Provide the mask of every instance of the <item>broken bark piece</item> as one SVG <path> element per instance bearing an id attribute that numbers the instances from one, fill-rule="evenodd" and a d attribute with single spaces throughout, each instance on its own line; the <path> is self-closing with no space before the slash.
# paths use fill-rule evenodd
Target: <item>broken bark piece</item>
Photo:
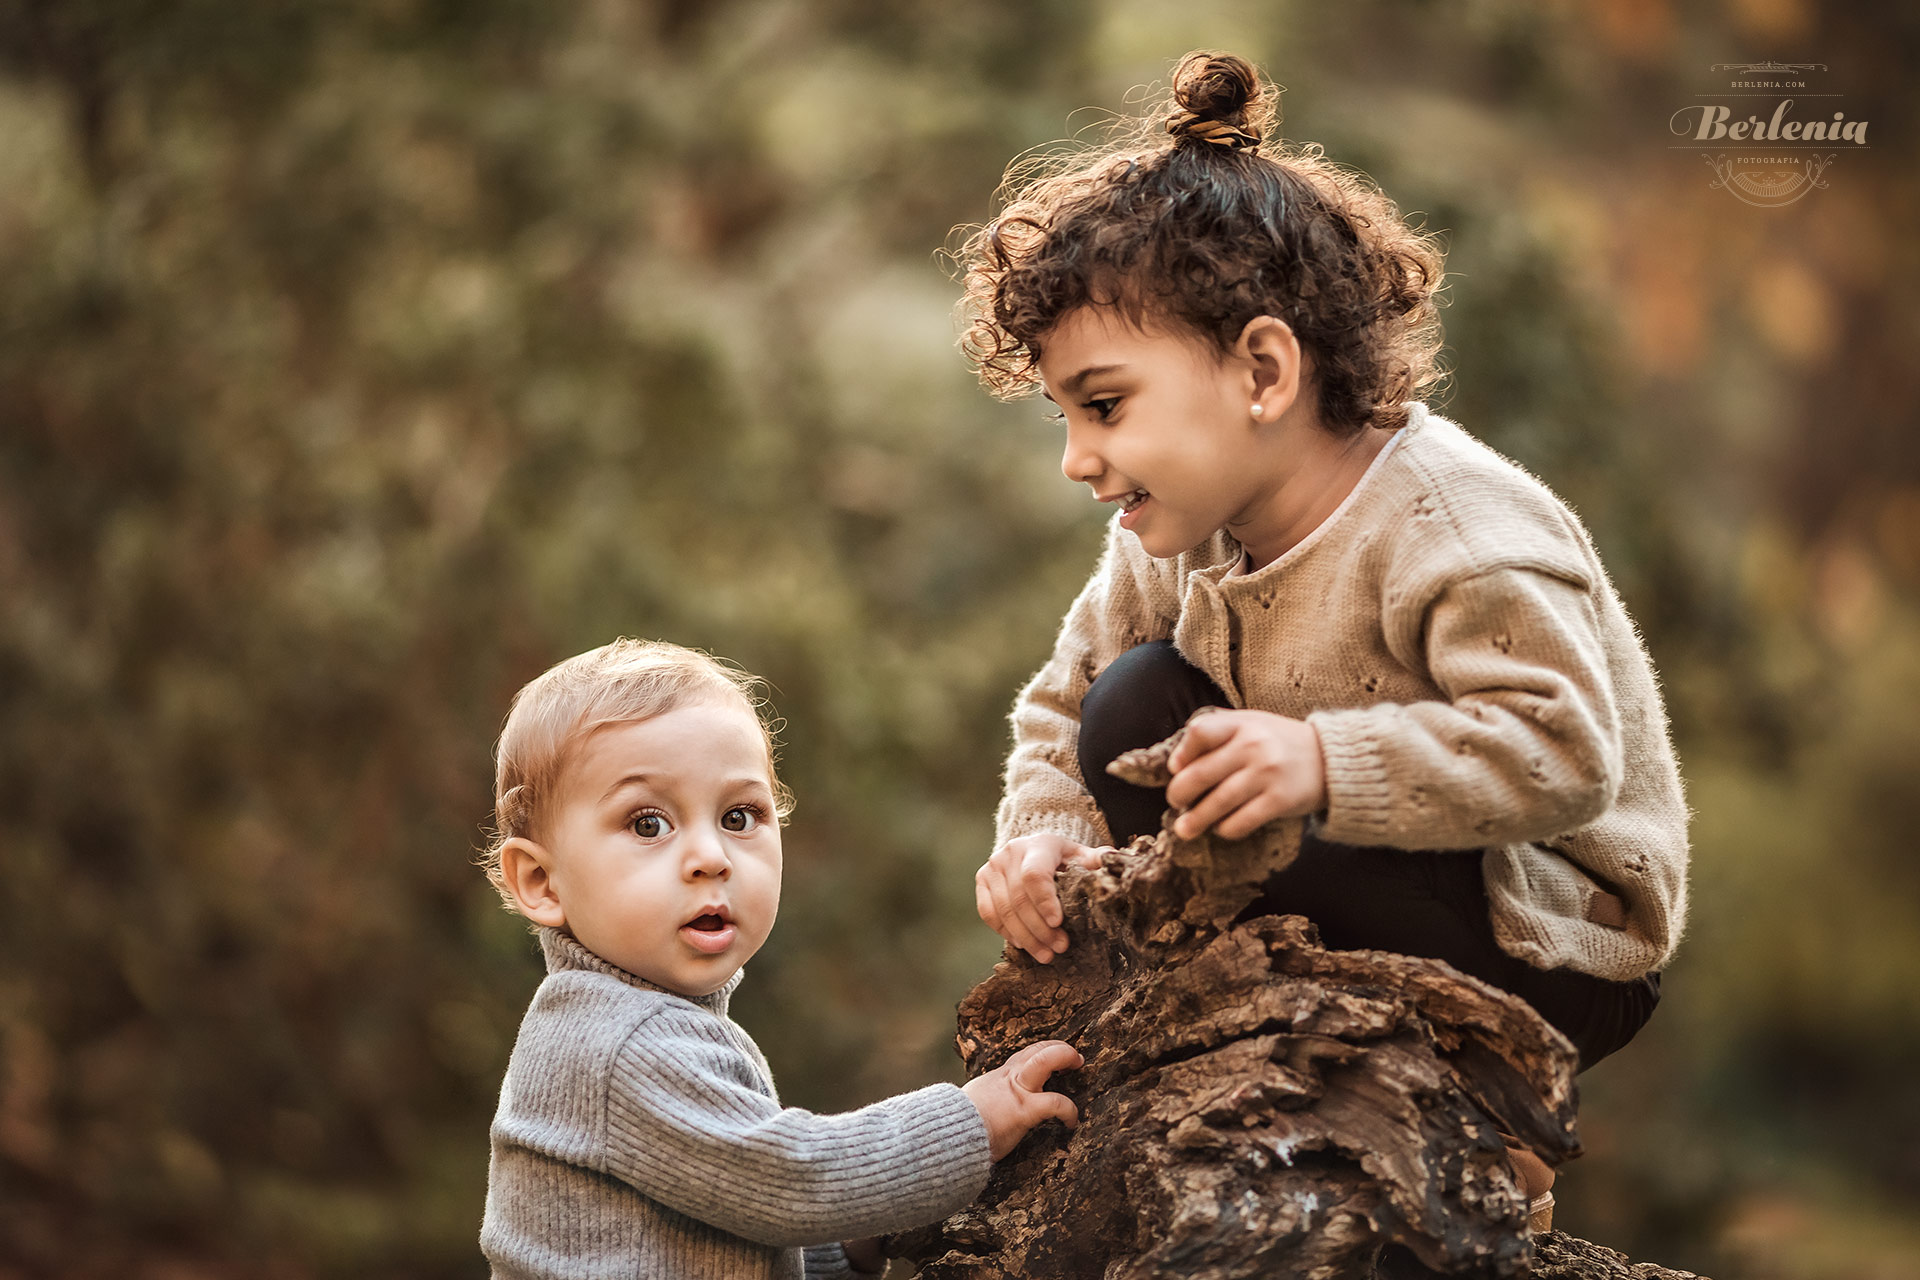
<path id="1" fill-rule="evenodd" d="M 1134 785 L 1148 787 L 1167 787 L 1173 776 L 1169 763 L 1171 756 L 1185 736 L 1186 726 L 1202 715 L 1226 709 L 1207 705 L 1196 710 L 1182 727 L 1169 737 L 1151 746 L 1124 752 L 1107 765 L 1107 773 Z"/>
<path id="2" fill-rule="evenodd" d="M 1504 1156 L 1503 1130 L 1555 1164 L 1577 1154 L 1573 1048 L 1522 1001 L 1436 961 L 1379 952 L 1329 952 L 1303 917 L 1246 914 L 1267 878 L 1298 852 L 1298 820 L 1270 824 L 1248 841 L 1178 840 L 1167 832 L 1105 855 L 1098 870 L 1064 867 L 1058 881 L 1071 947 L 1044 967 L 1015 949 L 960 1004 L 958 1043 L 970 1076 L 991 1069 L 1032 1041 L 1060 1037 L 1080 1049 L 1085 1065 L 1054 1080 L 1081 1108 L 1078 1132 L 1045 1125 L 997 1167 L 981 1200 L 943 1224 L 893 1238 L 889 1252 L 915 1260 L 927 1280 L 997 1277 L 1061 1280 L 1367 1275 L 1380 1244 L 1396 1240 L 1437 1270 L 1491 1277 L 1524 1275 L 1533 1260 L 1524 1197 Z"/>
<path id="3" fill-rule="evenodd" d="M 1652 1263 L 1635 1263 L 1619 1252 L 1554 1230 L 1536 1238 L 1534 1280 L 1707 1280 L 1693 1272 L 1669 1269 Z"/>

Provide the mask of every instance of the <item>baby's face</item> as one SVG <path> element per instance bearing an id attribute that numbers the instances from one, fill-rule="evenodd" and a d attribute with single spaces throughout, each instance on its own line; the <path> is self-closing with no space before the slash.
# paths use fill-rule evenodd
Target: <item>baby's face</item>
<path id="1" fill-rule="evenodd" d="M 641 978 L 683 995 L 700 996 L 716 991 L 763 945 L 775 920 L 780 892 L 782 849 L 765 741 L 759 723 L 746 705 L 728 699 L 691 704 L 649 719 L 606 726 L 591 733 L 562 774 L 547 843 L 553 888 L 571 933 L 589 950 Z"/>

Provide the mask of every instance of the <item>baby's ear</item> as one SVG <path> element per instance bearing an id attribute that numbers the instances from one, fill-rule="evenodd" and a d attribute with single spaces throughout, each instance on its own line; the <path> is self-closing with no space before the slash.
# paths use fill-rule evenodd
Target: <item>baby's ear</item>
<path id="1" fill-rule="evenodd" d="M 551 854 L 540 844 L 524 837 L 512 837 L 501 848 L 501 868 L 504 881 L 520 913 L 537 924 L 555 928 L 565 927 L 565 915 L 550 872 Z"/>

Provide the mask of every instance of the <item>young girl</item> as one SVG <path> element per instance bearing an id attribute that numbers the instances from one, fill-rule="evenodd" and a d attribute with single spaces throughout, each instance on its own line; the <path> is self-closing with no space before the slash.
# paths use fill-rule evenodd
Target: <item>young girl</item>
<path id="1" fill-rule="evenodd" d="M 1061 862 L 1156 831 L 1171 806 L 1181 835 L 1245 836 L 1276 817 L 1311 816 L 1298 859 L 1273 878 L 1260 910 L 1306 914 L 1330 947 L 1435 956 L 1524 998 L 1574 1042 L 1584 1068 L 1625 1044 L 1647 1020 L 1684 920 L 1687 813 L 1653 668 L 1580 522 L 1545 486 L 1418 401 L 1437 378 L 1439 254 L 1372 184 L 1304 149 L 1271 143 L 1269 93 L 1238 57 L 1193 53 L 1177 66 L 1171 109 L 1124 142 L 1010 181 L 1008 206 L 965 246 L 968 351 L 988 388 L 1007 398 L 1037 389 L 1060 408 L 1066 476 L 1118 507 L 1100 563 L 1066 617 L 1052 657 L 1018 698 L 995 852 L 977 875 L 978 910 L 991 927 L 1044 963 L 1068 946 L 1052 878 Z M 1105 773 L 1116 754 L 1166 738 L 1200 707 L 1230 708 L 1193 721 L 1164 793 L 1133 787 Z M 1552 1175 L 1530 1156 L 1515 1161 L 1543 1209 Z"/>

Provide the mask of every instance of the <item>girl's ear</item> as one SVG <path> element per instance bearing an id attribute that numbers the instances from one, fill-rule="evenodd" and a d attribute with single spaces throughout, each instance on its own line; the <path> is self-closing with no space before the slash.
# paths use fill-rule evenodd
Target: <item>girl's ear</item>
<path id="1" fill-rule="evenodd" d="M 1303 386 L 1303 350 L 1292 328 L 1284 321 L 1268 314 L 1248 320 L 1236 344 L 1236 350 L 1249 364 L 1252 377 L 1252 404 L 1260 407 L 1252 416 L 1264 423 L 1277 422 L 1297 402 Z"/>
<path id="2" fill-rule="evenodd" d="M 523 837 L 512 837 L 501 848 L 501 867 L 504 880 L 521 914 L 538 924 L 555 928 L 565 927 L 566 918 L 551 875 L 551 853 L 538 843 Z"/>

